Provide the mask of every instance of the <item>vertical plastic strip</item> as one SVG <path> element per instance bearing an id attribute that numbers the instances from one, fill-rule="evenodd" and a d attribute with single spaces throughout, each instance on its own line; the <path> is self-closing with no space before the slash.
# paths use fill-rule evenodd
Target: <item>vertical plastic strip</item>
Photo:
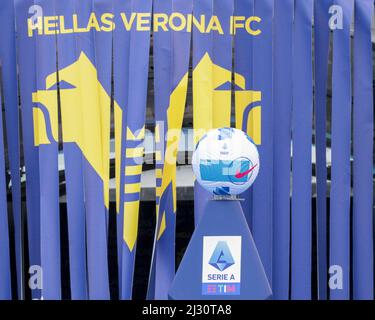
<path id="1" fill-rule="evenodd" d="M 274 113 L 275 120 L 274 127 L 274 139 L 278 141 L 274 146 L 274 180 L 273 199 L 274 203 L 273 216 L 273 286 L 273 298 L 277 300 L 285 300 L 289 299 L 289 284 L 290 228 L 290 195 L 291 185 L 290 181 L 291 163 L 291 127 L 292 105 L 293 98 L 292 93 L 293 78 L 292 73 L 292 53 L 294 6 L 294 0 L 290 0 L 282 2 L 275 1 L 274 22 Z"/>
<path id="2" fill-rule="evenodd" d="M 312 186 L 311 182 L 312 164 L 312 127 L 313 105 L 313 77 L 312 54 L 312 34 L 313 0 L 297 0 L 295 3 L 295 13 L 293 45 L 293 104 L 292 127 L 293 144 L 292 169 L 293 182 L 292 201 L 291 250 L 291 295 L 292 299 L 307 300 L 311 298 L 311 266 L 312 244 L 312 227 L 311 206 Z"/>
<path id="3" fill-rule="evenodd" d="M 258 147 L 260 158 L 262 168 L 256 181 L 253 186 L 253 230 L 253 236 L 267 275 L 272 288 L 272 257 L 273 211 L 273 156 L 274 148 L 273 135 L 274 125 L 273 88 L 273 18 L 274 0 L 255 0 L 254 5 L 254 15 L 261 18 L 259 25 L 261 32 L 260 36 L 254 37 L 253 49 L 254 69 L 253 75 L 254 79 L 254 89 L 261 91 L 262 96 L 261 129 L 261 142 Z"/>
<path id="4" fill-rule="evenodd" d="M 328 67 L 330 31 L 328 22 L 330 18 L 329 12 L 329 8 L 333 0 L 322 0 L 320 1 L 314 1 L 314 34 L 315 40 L 314 44 L 315 64 L 315 142 L 316 164 L 316 216 L 317 238 L 317 260 L 318 282 L 318 296 L 321 301 L 327 299 L 327 290 L 328 286 L 327 279 L 327 275 L 328 271 L 327 266 L 328 259 L 327 252 L 327 230 L 328 226 L 327 221 L 327 167 L 326 144 L 326 127 L 327 117 L 326 113 L 327 101 Z"/>
<path id="5" fill-rule="evenodd" d="M 353 76 L 354 90 L 354 102 L 353 119 L 354 131 L 353 142 L 354 146 L 353 189 L 353 292 L 354 299 L 362 300 L 366 299 L 371 301 L 374 297 L 374 290 L 373 281 L 374 277 L 373 260 L 373 148 L 374 140 L 373 77 L 373 59 L 371 30 L 374 12 L 374 2 L 371 0 L 356 0 L 355 5 L 355 25 L 354 48 L 354 72 Z"/>
<path id="6" fill-rule="evenodd" d="M 332 158 L 331 181 L 330 218 L 330 268 L 342 276 L 342 286 L 338 284 L 330 289 L 330 298 L 334 300 L 350 299 L 350 212 L 351 170 L 350 166 L 351 146 L 351 109 L 352 99 L 351 64 L 350 29 L 353 14 L 354 4 L 354 0 L 336 0 L 334 3 L 342 8 L 343 17 L 343 26 L 337 26 L 333 33 L 333 61 L 332 84 Z"/>

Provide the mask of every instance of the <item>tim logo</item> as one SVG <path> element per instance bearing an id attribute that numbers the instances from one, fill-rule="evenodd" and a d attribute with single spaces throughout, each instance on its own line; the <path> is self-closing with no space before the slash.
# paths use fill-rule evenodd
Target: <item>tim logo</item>
<path id="1" fill-rule="evenodd" d="M 202 295 L 240 295 L 241 271 L 241 236 L 231 236 L 227 237 L 223 237 L 204 237 L 203 242 L 203 257 L 202 280 Z"/>

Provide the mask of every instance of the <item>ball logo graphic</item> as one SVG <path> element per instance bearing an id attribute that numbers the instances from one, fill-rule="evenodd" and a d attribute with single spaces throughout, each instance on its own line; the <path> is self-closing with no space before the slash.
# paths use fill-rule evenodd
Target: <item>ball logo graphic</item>
<path id="1" fill-rule="evenodd" d="M 260 167 L 258 150 L 251 138 L 241 130 L 230 128 L 213 129 L 202 138 L 197 145 L 193 155 L 193 170 L 198 182 L 202 187 L 216 195 L 224 196 L 228 195 L 238 195 L 249 189 L 254 182 L 259 172 Z"/>

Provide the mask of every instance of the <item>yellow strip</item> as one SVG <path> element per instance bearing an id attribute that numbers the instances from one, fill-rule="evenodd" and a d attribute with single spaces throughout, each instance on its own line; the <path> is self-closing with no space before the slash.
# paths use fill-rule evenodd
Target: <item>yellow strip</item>
<path id="1" fill-rule="evenodd" d="M 134 184 L 126 184 L 125 187 L 125 193 L 128 194 L 139 193 L 141 188 L 141 184 L 140 183 L 136 183 Z"/>
<path id="2" fill-rule="evenodd" d="M 52 142 L 50 142 L 46 132 L 46 125 L 44 115 L 42 111 L 38 108 L 33 108 L 33 112 L 34 132 L 34 146 L 38 146 L 42 144 L 49 144 Z"/>
<path id="3" fill-rule="evenodd" d="M 115 105 L 114 113 L 115 121 L 115 168 L 116 190 L 116 209 L 118 214 L 120 214 L 120 190 L 121 168 L 121 156 L 122 134 L 122 111 L 120 107 Z"/>
<path id="4" fill-rule="evenodd" d="M 161 139 L 160 138 L 160 126 L 158 123 L 155 128 L 155 139 L 156 143 L 160 143 Z"/>
<path id="5" fill-rule="evenodd" d="M 125 175 L 127 176 L 131 176 L 138 175 L 142 174 L 142 165 L 138 165 L 136 166 L 127 166 L 125 170 Z"/>
<path id="6" fill-rule="evenodd" d="M 162 179 L 163 175 L 162 174 L 162 169 L 156 169 L 156 178 L 158 179 Z"/>
<path id="7" fill-rule="evenodd" d="M 126 157 L 129 158 L 134 158 L 143 157 L 144 153 L 144 148 L 142 147 L 138 147 L 140 148 L 130 148 L 126 150 Z"/>
<path id="8" fill-rule="evenodd" d="M 139 206 L 140 202 L 138 201 L 134 201 L 136 202 L 128 202 L 124 203 L 124 222 L 123 237 L 130 251 L 133 251 L 137 239 L 138 229 Z"/>
<path id="9" fill-rule="evenodd" d="M 160 240 L 161 236 L 163 235 L 165 231 L 167 226 L 166 223 L 166 214 L 164 211 L 163 214 L 162 219 L 158 234 L 158 238 L 156 239 Z"/>
<path id="10" fill-rule="evenodd" d="M 245 77 L 237 73 L 235 73 L 235 84 L 243 90 L 245 90 L 246 86 L 246 82 Z"/>
<path id="11" fill-rule="evenodd" d="M 162 156 L 160 151 L 156 151 L 155 154 L 156 161 L 161 161 L 162 160 Z"/>
<path id="12" fill-rule="evenodd" d="M 262 136 L 261 131 L 261 125 L 262 121 L 261 120 L 262 110 L 260 106 L 256 106 L 251 110 L 249 114 L 247 127 L 249 136 L 254 140 L 255 144 L 260 145 L 262 144 L 262 139 L 261 141 Z"/>

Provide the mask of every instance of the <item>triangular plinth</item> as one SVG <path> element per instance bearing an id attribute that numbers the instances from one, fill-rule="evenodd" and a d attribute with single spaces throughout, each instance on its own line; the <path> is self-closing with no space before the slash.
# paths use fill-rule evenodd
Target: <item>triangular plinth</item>
<path id="1" fill-rule="evenodd" d="M 170 298 L 176 300 L 261 300 L 270 298 L 272 294 L 269 283 L 257 250 L 240 205 L 239 201 L 219 201 L 209 200 L 205 208 L 204 214 L 194 233 L 175 277 L 169 293 Z"/>

